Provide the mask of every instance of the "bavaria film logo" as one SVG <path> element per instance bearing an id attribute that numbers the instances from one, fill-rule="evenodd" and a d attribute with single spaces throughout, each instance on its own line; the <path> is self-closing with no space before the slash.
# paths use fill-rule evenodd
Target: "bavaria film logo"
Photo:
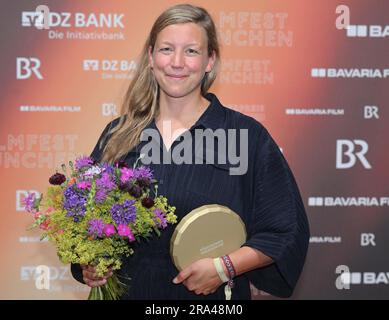
<path id="1" fill-rule="evenodd" d="M 313 207 L 385 207 L 389 206 L 389 197 L 381 196 L 383 197 L 369 197 L 365 196 L 351 197 L 336 196 L 338 197 L 324 196 L 316 196 L 308 198 L 308 206 Z"/>
<path id="2" fill-rule="evenodd" d="M 382 38 L 389 37 L 389 25 L 384 26 L 376 25 L 349 25 L 347 28 L 347 37 L 359 37 Z"/>
<path id="3" fill-rule="evenodd" d="M 357 78 L 364 79 L 364 78 L 377 79 L 375 78 L 385 79 L 389 77 L 389 69 L 369 68 L 324 68 L 320 67 L 320 68 L 315 67 L 311 69 L 311 78 L 342 78 L 346 79 L 353 78 Z"/>

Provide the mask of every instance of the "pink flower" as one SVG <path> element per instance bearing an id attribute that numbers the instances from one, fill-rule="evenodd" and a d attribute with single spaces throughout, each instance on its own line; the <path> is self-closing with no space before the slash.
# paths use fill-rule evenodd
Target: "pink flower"
<path id="1" fill-rule="evenodd" d="M 133 177 L 134 177 L 134 171 L 132 169 L 128 168 L 122 168 L 121 171 L 121 175 L 120 179 L 122 183 L 124 183 Z"/>
<path id="2" fill-rule="evenodd" d="M 89 189 L 91 187 L 91 183 L 88 181 L 82 181 L 78 183 L 77 184 L 77 188 L 82 189 Z"/>
<path id="3" fill-rule="evenodd" d="M 50 221 L 50 216 L 49 218 L 50 213 L 54 211 L 54 208 L 50 207 L 45 211 L 47 212 L 35 212 L 34 215 L 34 219 L 36 220 L 40 220 L 37 222 L 40 222 L 39 227 L 40 229 L 44 230 L 48 230 L 49 225 Z"/>
<path id="4" fill-rule="evenodd" d="M 103 231 L 106 236 L 109 237 L 112 235 L 114 235 L 116 232 L 114 225 L 110 224 L 106 224 L 104 227 Z"/>
<path id="5" fill-rule="evenodd" d="M 136 241 L 135 240 L 135 238 L 130 228 L 129 230 L 130 232 L 128 236 L 130 242 Z"/>
<path id="6" fill-rule="evenodd" d="M 34 215 L 34 219 L 36 220 L 40 218 L 42 216 L 47 216 L 43 213 L 38 211 L 39 212 L 35 212 Z"/>
<path id="7" fill-rule="evenodd" d="M 50 220 L 50 218 L 46 218 L 39 226 L 39 228 L 43 230 L 47 230 L 49 226 Z"/>
<path id="8" fill-rule="evenodd" d="M 127 236 L 131 242 L 136 240 L 131 230 L 127 225 L 121 224 L 118 227 L 118 234 L 121 236 Z"/>

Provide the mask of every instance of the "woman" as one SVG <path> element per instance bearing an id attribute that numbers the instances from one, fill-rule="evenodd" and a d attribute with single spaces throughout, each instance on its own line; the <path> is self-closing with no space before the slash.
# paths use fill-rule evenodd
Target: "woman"
<path id="1" fill-rule="evenodd" d="M 240 215 L 246 226 L 248 235 L 246 243 L 239 249 L 220 260 L 219 270 L 211 258 L 198 260 L 178 273 L 169 254 L 170 239 L 174 230 L 174 226 L 165 230 L 159 238 L 137 244 L 134 255 L 124 261 L 122 272 L 131 278 L 129 291 L 123 298 L 134 299 L 225 299 L 223 282 L 233 277 L 232 299 L 251 299 L 249 281 L 259 289 L 280 297 L 291 296 L 303 266 L 309 241 L 309 227 L 301 198 L 293 176 L 278 147 L 264 127 L 253 119 L 222 106 L 216 96 L 207 92 L 216 77 L 220 57 L 216 31 L 213 21 L 204 9 L 188 5 L 177 5 L 163 12 L 154 24 L 144 47 L 138 70 L 128 90 L 121 117 L 115 120 L 106 127 L 91 156 L 98 161 L 124 161 L 131 166 L 139 157 L 145 145 L 154 141 L 159 148 L 158 161 L 153 161 L 150 165 L 159 184 L 158 193 L 163 194 L 176 208 L 176 213 L 179 219 L 195 208 L 207 204 L 217 203 L 230 208 Z M 178 164 L 173 161 L 163 163 L 167 155 L 172 155 L 184 136 L 193 136 L 196 129 L 227 130 L 235 129 L 242 138 L 241 132 L 247 132 L 247 166 L 237 174 L 230 174 L 235 164 L 229 159 L 224 163 L 190 163 Z M 93 267 L 72 265 L 72 272 L 75 278 L 91 287 L 102 285 L 111 273 L 102 278 L 96 278 Z M 141 133 L 153 129 L 158 135 L 144 138 Z M 239 138 L 240 148 L 244 143 Z M 214 149 L 216 155 L 222 151 Z M 195 150 L 195 158 L 199 153 Z"/>

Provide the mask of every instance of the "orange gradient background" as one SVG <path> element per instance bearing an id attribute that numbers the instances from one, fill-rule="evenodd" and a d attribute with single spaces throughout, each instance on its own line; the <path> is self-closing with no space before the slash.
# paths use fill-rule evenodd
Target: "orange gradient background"
<path id="1" fill-rule="evenodd" d="M 212 88 L 224 105 L 233 107 L 261 121 L 279 144 L 297 179 L 307 210 L 313 236 L 342 236 L 341 244 L 311 244 L 306 265 L 292 299 L 318 299 L 385 298 L 389 295 L 388 285 L 361 286 L 348 290 L 337 290 L 335 267 L 344 264 L 357 271 L 389 272 L 387 246 L 388 207 L 307 207 L 307 197 L 323 196 L 342 197 L 387 197 L 389 176 L 387 166 L 389 162 L 387 139 L 389 132 L 387 120 L 388 79 L 335 79 L 311 77 L 311 68 L 388 68 L 388 38 L 347 38 L 345 30 L 338 30 L 335 25 L 337 5 L 344 4 L 351 8 L 351 24 L 372 25 L 388 25 L 389 2 L 384 0 L 322 1 L 317 0 L 275 1 L 234 0 L 210 1 L 197 0 L 190 3 L 205 7 L 214 18 L 220 33 L 230 29 L 254 30 L 245 22 L 241 29 L 221 24 L 222 14 L 245 12 L 278 13 L 287 14 L 282 31 L 292 33 L 291 46 L 242 46 L 236 41 L 231 45 L 222 42 L 222 60 L 269 60 L 273 80 L 272 84 L 226 83 L 221 75 Z M 56 154 L 63 151 L 71 161 L 73 156 L 90 153 L 105 125 L 114 118 L 115 114 L 107 116 L 102 113 L 102 103 L 115 103 L 118 109 L 130 80 L 102 79 L 102 71 L 83 71 L 83 61 L 88 59 L 105 60 L 136 60 L 154 21 L 161 12 L 178 1 L 101 0 L 97 1 L 9 1 L 0 3 L 1 24 L 0 39 L 2 44 L 0 141 L 1 208 L 0 241 L 2 261 L 0 269 L 1 299 L 86 299 L 89 289 L 72 279 L 68 267 L 59 262 L 54 249 L 49 243 L 20 242 L 20 237 L 40 236 L 38 231 L 25 231 L 33 219 L 27 212 L 16 210 L 16 190 L 46 190 L 48 177 L 60 167 L 60 162 L 39 167 L 31 160 L 29 167 L 12 162 L 7 164 L 6 158 L 21 156 L 27 152 Z M 123 14 L 124 28 L 74 28 L 52 27 L 51 31 L 122 32 L 125 40 L 90 40 L 48 39 L 48 30 L 39 30 L 33 27 L 21 27 L 22 11 L 33 11 L 40 4 L 46 4 L 52 12 L 111 13 Z M 336 143 L 338 139 L 361 139 L 369 142 L 368 159 L 373 168 L 367 171 L 359 162 L 348 170 L 336 170 Z M 62 146 L 54 146 L 52 142 L 40 145 L 34 144 L 30 150 L 20 142 L 16 147 L 8 144 L 8 138 L 47 134 L 71 138 Z M 27 79 L 16 79 L 16 57 L 36 57 L 41 61 L 42 81 L 33 76 Z M 38 290 L 35 285 L 34 272 L 28 273 L 28 266 L 51 265 L 58 278 L 51 281 L 51 290 Z M 341 108 L 345 110 L 344 116 L 287 116 L 286 108 Z M 81 106 L 81 112 L 20 112 L 20 105 L 45 106 Z M 360 233 L 375 233 L 377 246 L 364 248 L 360 244 Z M 380 119 L 363 119 L 363 109 L 365 105 L 379 106 Z M 253 288 L 253 299 L 270 299 L 272 298 Z M 277 22 L 272 30 L 280 30 Z"/>

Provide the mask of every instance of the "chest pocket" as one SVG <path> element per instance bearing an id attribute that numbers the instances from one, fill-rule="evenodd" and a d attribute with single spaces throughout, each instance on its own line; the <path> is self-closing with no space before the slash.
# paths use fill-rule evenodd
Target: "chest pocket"
<path id="1" fill-rule="evenodd" d="M 239 177 L 231 175 L 230 174 L 231 163 L 221 164 L 214 163 L 212 164 L 200 164 L 194 165 L 194 172 L 193 176 L 194 178 L 188 191 L 198 195 L 208 200 L 208 204 L 214 204 L 212 203 L 228 206 L 232 205 L 233 202 L 237 201 L 237 197 L 239 193 Z"/>

